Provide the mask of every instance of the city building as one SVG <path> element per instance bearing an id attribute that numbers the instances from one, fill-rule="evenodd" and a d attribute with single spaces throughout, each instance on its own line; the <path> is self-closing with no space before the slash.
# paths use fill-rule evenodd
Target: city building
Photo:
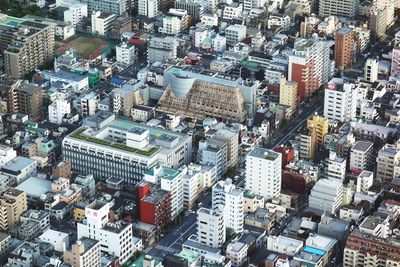
<path id="1" fill-rule="evenodd" d="M 158 15 L 159 12 L 158 11 L 159 5 L 158 0 L 138 0 L 138 14 L 149 18 L 152 18 Z"/>
<path id="2" fill-rule="evenodd" d="M 97 179 L 105 179 L 116 176 L 120 178 L 128 185 L 135 185 L 140 182 L 142 176 L 148 168 L 154 165 L 158 161 L 162 166 L 174 168 L 178 168 L 185 164 L 189 164 L 191 160 L 192 144 L 192 137 L 183 134 L 144 125 L 121 119 L 116 119 L 114 113 L 104 112 L 97 112 L 95 116 L 86 118 L 84 122 L 85 127 L 80 128 L 64 138 L 62 145 L 63 159 L 71 162 L 73 170 L 82 174 L 87 174 L 89 169 L 91 173 Z M 107 140 L 117 140 L 121 141 L 113 143 Z"/>
<path id="3" fill-rule="evenodd" d="M 330 120 L 336 120 L 342 122 L 350 121 L 354 120 L 356 113 L 356 91 L 355 84 L 348 83 L 344 83 L 343 79 L 339 78 L 332 78 L 327 85 L 325 90 L 324 103 L 324 117 Z"/>
<path id="4" fill-rule="evenodd" d="M 226 239 L 226 229 L 225 224 L 224 213 L 218 210 L 207 209 L 205 208 L 200 208 L 197 212 L 197 236 L 199 243 L 215 248 L 220 248 Z"/>
<path id="5" fill-rule="evenodd" d="M 5 73 L 10 77 L 16 79 L 20 78 L 31 72 L 48 61 L 53 60 L 55 41 L 55 30 L 54 26 L 39 22 L 27 20 L 14 19 L 3 14 L 0 14 L 0 20 L 4 19 L 7 21 L 11 20 L 15 22 L 7 24 L 8 26 L 13 25 L 13 27 L 7 31 L 3 31 L 0 35 L 0 39 L 5 41 L 1 43 L 1 46 L 5 48 L 4 53 L 4 63 Z"/>
<path id="6" fill-rule="evenodd" d="M 124 264 L 128 259 L 132 257 L 134 253 L 132 239 L 132 225 L 123 221 L 110 221 L 108 215 L 110 211 L 110 203 L 95 201 L 85 207 L 85 219 L 81 222 L 77 224 L 77 236 L 78 240 L 82 238 L 87 238 L 99 241 L 100 249 L 102 252 L 119 258 L 120 264 Z"/>
<path id="7" fill-rule="evenodd" d="M 242 266 L 247 260 L 248 245 L 245 243 L 240 242 L 236 241 L 238 242 L 230 243 L 228 244 L 226 252 L 226 257 L 231 260 L 232 264 L 236 265 L 237 266 Z"/>
<path id="8" fill-rule="evenodd" d="M 151 186 L 149 182 L 143 181 L 138 185 L 139 211 L 139 220 L 144 223 L 154 225 L 158 227 L 162 228 L 168 225 L 171 221 L 171 194 L 164 190 L 162 190 L 158 187 L 153 185 Z"/>
<path id="9" fill-rule="evenodd" d="M 117 62 L 123 65 L 128 66 L 134 64 L 136 61 L 136 56 L 137 58 L 135 46 L 129 43 L 123 43 L 117 46 L 116 47 L 116 58 Z"/>
<path id="10" fill-rule="evenodd" d="M 51 123 L 60 124 L 63 122 L 63 118 L 71 113 L 71 105 L 67 100 L 61 99 L 56 99 L 55 101 L 51 103 L 48 107 L 49 120 Z"/>
<path id="11" fill-rule="evenodd" d="M 343 266 L 347 267 L 359 265 L 362 266 L 368 265 L 373 266 L 395 266 L 400 264 L 400 248 L 394 236 L 386 239 L 381 238 L 372 236 L 370 234 L 364 233 L 356 229 L 348 236 L 344 250 L 343 262 Z"/>
<path id="12" fill-rule="evenodd" d="M 359 0 L 352 1 L 346 0 L 333 0 L 335 1 L 322 0 L 319 4 L 319 16 L 323 17 L 332 16 L 330 15 L 341 17 L 353 17 L 357 15 L 358 15 L 359 9 Z"/>
<path id="13" fill-rule="evenodd" d="M 282 75 L 280 79 L 279 96 L 279 104 L 289 106 L 293 114 L 296 110 L 298 97 L 297 99 L 297 83 L 293 81 L 287 81 L 285 77 L 285 76 Z"/>
<path id="14" fill-rule="evenodd" d="M 349 67 L 353 63 L 353 59 L 355 55 L 355 48 L 354 35 L 352 29 L 347 27 L 343 27 L 336 31 L 335 38 L 335 44 L 334 57 L 336 68 L 340 69 L 344 69 Z"/>
<path id="15" fill-rule="evenodd" d="M 169 113 L 183 115 L 187 117 L 198 118 L 214 117 L 237 122 L 243 122 L 247 118 L 251 118 L 255 117 L 256 93 L 258 82 L 245 82 L 241 79 L 232 78 L 223 76 L 216 72 L 199 73 L 180 67 L 172 66 L 164 71 L 164 86 L 165 90 L 158 103 L 158 110 Z M 209 108 L 210 103 L 213 103 L 213 109 Z"/>
<path id="16" fill-rule="evenodd" d="M 29 83 L 26 81 L 22 81 L 20 80 L 13 85 L 15 86 L 11 86 L 8 92 L 8 103 L 10 112 L 15 113 L 19 112 L 27 115 L 33 120 L 40 120 L 42 115 L 43 96 L 43 92 L 42 88 L 34 84 Z"/>
<path id="17" fill-rule="evenodd" d="M 87 17 L 88 17 L 88 8 L 86 4 L 84 4 L 76 2 L 66 1 L 62 1 L 62 3 L 60 3 L 56 9 L 58 16 L 63 19 L 64 22 L 69 23 L 75 28 L 82 25 L 81 24 L 82 20 Z"/>
<path id="18" fill-rule="evenodd" d="M 0 228 L 3 230 L 8 230 L 20 221 L 20 217 L 27 209 L 27 194 L 23 191 L 12 188 L 8 188 L 2 195 L 0 202 Z"/>
<path id="19" fill-rule="evenodd" d="M 279 197 L 281 188 L 281 174 L 282 170 L 281 165 L 282 158 L 281 154 L 270 150 L 259 148 L 255 148 L 246 156 L 246 179 L 245 188 L 252 191 L 257 194 L 262 196 L 266 199 L 274 198 L 275 197 Z"/>
<path id="20" fill-rule="evenodd" d="M 112 13 L 106 13 L 99 11 L 94 11 L 91 15 L 92 34 L 103 36 L 107 36 L 109 33 L 116 18 L 116 15 Z"/>
<path id="21" fill-rule="evenodd" d="M 233 46 L 238 43 L 242 41 L 246 36 L 246 27 L 245 25 L 233 24 L 235 25 L 231 25 L 226 28 L 225 29 L 226 44 L 230 46 Z"/>
<path id="22" fill-rule="evenodd" d="M 318 142 L 317 135 L 317 129 L 312 126 L 306 129 L 305 129 L 301 132 L 300 133 L 300 139 L 299 156 L 301 159 L 310 160 L 314 160 L 317 149 L 317 140 Z"/>
<path id="23" fill-rule="evenodd" d="M 378 80 L 378 76 L 379 64 L 377 59 L 369 58 L 368 58 L 365 64 L 364 71 L 364 80 L 373 83 Z M 392 76 L 394 72 L 393 69 L 393 62 L 392 64 Z M 395 60 L 394 54 L 393 52 L 392 63 L 394 59 Z"/>
<path id="24" fill-rule="evenodd" d="M 345 177 L 346 171 L 346 159 L 338 156 L 335 151 L 330 151 L 329 154 L 328 158 L 326 160 L 325 174 L 328 179 L 338 179 L 339 181 L 343 181 Z"/>
<path id="25" fill-rule="evenodd" d="M 309 207 L 312 208 L 329 213 L 334 214 L 338 211 L 342 204 L 343 198 L 343 185 L 341 180 L 337 179 L 330 180 L 326 179 L 319 179 L 315 184 L 313 188 L 309 197 Z"/>
<path id="26" fill-rule="evenodd" d="M 298 96 L 301 99 L 309 98 L 319 87 L 327 82 L 332 73 L 332 69 L 329 54 L 330 49 L 327 41 L 311 38 L 313 39 L 296 39 L 293 54 L 289 56 L 288 71 L 288 80 L 297 82 Z"/>
<path id="27" fill-rule="evenodd" d="M 269 236 L 267 240 L 267 249 L 271 251 L 275 252 L 289 256 L 293 256 L 297 254 L 303 247 L 303 241 L 281 235 L 277 236 Z"/>
<path id="28" fill-rule="evenodd" d="M 98 11 L 111 14 L 115 14 L 116 16 L 120 16 L 130 12 L 130 1 L 122 0 L 82 0 L 79 2 L 86 4 L 88 9 L 88 14 L 92 14 L 93 11 Z M 63 1 L 67 1 L 69 0 L 65 0 Z"/>
<path id="29" fill-rule="evenodd" d="M 178 44 L 176 38 L 168 36 L 167 36 L 163 38 L 159 37 L 152 37 L 149 42 L 148 44 L 147 53 L 147 59 L 149 64 L 151 64 L 155 62 L 163 62 L 165 63 L 171 60 L 177 59 L 176 58 L 177 54 L 177 50 Z"/>
<path id="30" fill-rule="evenodd" d="M 394 178 L 394 174 L 395 175 L 394 169 L 396 165 L 398 165 L 400 158 L 400 151 L 396 146 L 387 144 L 381 148 L 376 159 L 376 178 L 382 181 L 392 180 L 390 179 Z"/>
<path id="31" fill-rule="evenodd" d="M 212 209 L 214 210 L 218 209 L 224 213 L 225 225 L 228 228 L 232 229 L 234 232 L 239 234 L 243 232 L 244 220 L 244 194 L 242 190 L 236 188 L 231 179 L 227 179 L 224 181 L 220 181 L 215 184 L 212 189 Z"/>
<path id="32" fill-rule="evenodd" d="M 71 250 L 65 250 L 63 253 L 65 263 L 78 267 L 101 267 L 101 255 L 100 242 L 96 240 L 82 237 L 84 238 L 77 240 L 75 244 L 72 244 Z"/>
<path id="33" fill-rule="evenodd" d="M 174 1 L 174 8 L 179 9 L 186 10 L 188 15 L 192 17 L 194 23 L 198 22 L 202 19 L 204 12 L 204 7 L 201 2 L 197 1 L 189 0 L 177 0 L 179 1 Z"/>
<path id="34" fill-rule="evenodd" d="M 183 208 L 183 183 L 182 178 L 185 173 L 179 170 L 174 169 L 156 165 L 147 170 L 144 175 L 144 180 L 153 184 L 159 184 L 161 189 L 170 193 L 171 201 L 171 218 L 174 219 L 182 212 Z"/>
<path id="35" fill-rule="evenodd" d="M 318 115 L 314 115 L 308 119 L 307 120 L 307 128 L 311 130 L 311 128 L 315 129 L 316 130 L 317 138 L 317 143 L 320 145 L 324 145 L 325 143 L 325 137 L 328 132 L 329 128 L 328 127 L 328 119 Z"/>
<path id="36" fill-rule="evenodd" d="M 373 166 L 374 162 L 373 161 L 373 143 L 368 141 L 359 141 L 351 148 L 350 157 L 350 170 L 370 170 Z"/>

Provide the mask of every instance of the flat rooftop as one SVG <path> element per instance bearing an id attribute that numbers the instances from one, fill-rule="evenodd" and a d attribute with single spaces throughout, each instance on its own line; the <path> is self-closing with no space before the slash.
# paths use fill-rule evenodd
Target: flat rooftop
<path id="1" fill-rule="evenodd" d="M 369 150 L 370 149 L 372 149 L 373 144 L 372 142 L 364 141 L 358 141 L 353 147 L 352 149 L 355 150 L 365 152 Z"/>
<path id="2" fill-rule="evenodd" d="M 44 194 L 51 191 L 51 182 L 50 180 L 46 180 L 35 177 L 30 177 L 15 188 L 24 191 L 29 195 L 38 198 L 43 194 Z"/>
<path id="3" fill-rule="evenodd" d="M 273 161 L 279 157 L 279 153 L 275 152 L 275 151 L 262 148 L 254 148 L 248 155 L 253 157 L 257 157 L 259 158 L 268 160 Z"/>

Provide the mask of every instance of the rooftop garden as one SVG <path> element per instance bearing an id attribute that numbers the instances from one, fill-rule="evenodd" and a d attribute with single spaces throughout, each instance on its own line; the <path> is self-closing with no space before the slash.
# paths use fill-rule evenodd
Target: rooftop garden
<path id="1" fill-rule="evenodd" d="M 154 154 L 159 149 L 156 147 L 151 147 L 151 148 L 147 150 L 143 150 L 127 146 L 123 144 L 109 141 L 107 140 L 100 139 L 86 135 L 82 133 L 87 129 L 83 128 L 80 128 L 71 134 L 70 136 L 74 138 L 87 141 L 93 143 L 112 147 L 118 149 L 138 154 L 146 156 L 150 156 Z"/>

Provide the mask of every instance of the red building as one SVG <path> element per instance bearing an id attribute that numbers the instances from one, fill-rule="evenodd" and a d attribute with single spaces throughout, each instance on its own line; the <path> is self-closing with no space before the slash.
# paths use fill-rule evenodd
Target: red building
<path id="1" fill-rule="evenodd" d="M 171 197 L 169 192 L 162 190 L 156 186 L 152 186 L 147 182 L 141 182 L 137 188 L 138 192 L 139 204 L 139 220 L 145 223 L 154 225 L 161 228 L 165 226 L 171 222 Z"/>
<path id="2" fill-rule="evenodd" d="M 279 147 L 274 149 L 274 150 L 282 155 L 282 169 L 285 168 L 285 167 L 288 163 L 294 159 L 295 153 L 294 149 L 290 147 L 284 146 L 283 145 Z"/>

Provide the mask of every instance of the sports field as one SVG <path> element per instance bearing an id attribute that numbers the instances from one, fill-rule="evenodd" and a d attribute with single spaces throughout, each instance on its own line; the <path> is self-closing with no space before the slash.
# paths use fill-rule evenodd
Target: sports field
<path id="1" fill-rule="evenodd" d="M 60 47 L 56 50 L 57 54 L 63 54 L 67 50 L 71 49 L 71 48 L 75 49 L 76 53 L 80 56 L 87 59 L 91 59 L 95 58 L 101 54 L 108 49 L 110 44 L 103 40 L 99 38 L 82 36 L 79 36 L 75 38 L 64 43 L 59 43 Z"/>

